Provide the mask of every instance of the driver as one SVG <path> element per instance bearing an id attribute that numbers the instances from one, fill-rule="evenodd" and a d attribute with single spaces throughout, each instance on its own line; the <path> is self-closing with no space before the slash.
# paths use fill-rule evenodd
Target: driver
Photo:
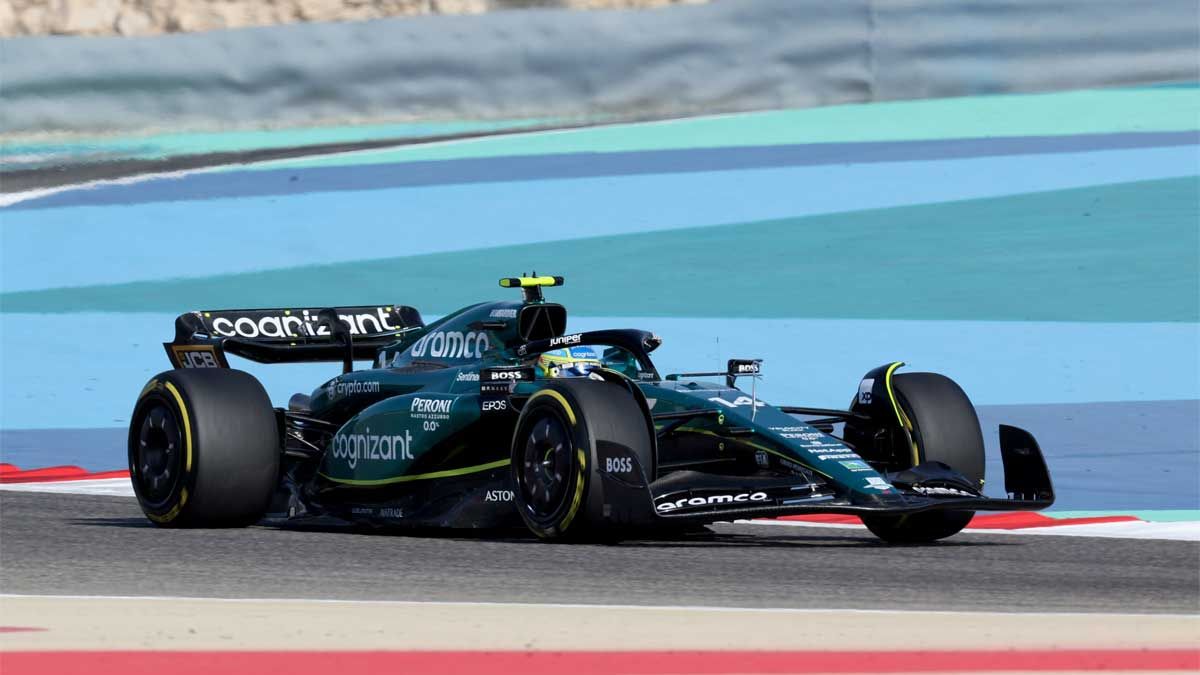
<path id="1" fill-rule="evenodd" d="M 587 376 L 590 371 L 601 366 L 601 362 L 595 351 L 589 346 L 578 346 L 546 352 L 539 356 L 535 365 L 538 376 L 545 378 L 574 377 L 580 377 Z"/>

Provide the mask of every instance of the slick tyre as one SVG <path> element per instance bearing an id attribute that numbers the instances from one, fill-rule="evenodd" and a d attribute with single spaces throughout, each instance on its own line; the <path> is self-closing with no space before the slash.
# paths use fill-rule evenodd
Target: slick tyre
<path id="1" fill-rule="evenodd" d="M 128 436 L 128 459 L 132 484 L 142 510 L 151 521 L 160 527 L 238 527 L 255 523 L 264 515 L 278 476 L 281 445 L 274 409 L 262 385 L 247 372 L 225 369 L 180 369 L 157 374 L 143 389 L 134 408 Z"/>
<path id="2" fill-rule="evenodd" d="M 977 415 L 968 397 L 956 383 L 944 376 L 932 373 L 897 374 L 892 381 L 899 406 L 912 425 L 911 434 L 915 444 L 918 462 L 937 461 L 945 463 L 968 479 L 976 489 L 982 489 L 985 469 L 984 443 Z M 975 513 L 970 511 L 931 511 L 899 517 L 878 516 L 864 517 L 863 521 L 870 531 L 885 541 L 896 543 L 924 543 L 946 538 L 961 531 L 970 521 Z"/>
<path id="3" fill-rule="evenodd" d="M 603 381 L 578 379 L 556 381 L 532 395 L 523 408 L 514 433 L 511 451 L 512 478 L 517 509 L 528 528 L 545 541 L 587 541 L 611 543 L 618 540 L 620 530 L 605 526 L 598 508 L 588 508 L 599 502 L 599 447 L 609 454 L 616 453 L 633 458 L 643 471 L 652 477 L 654 470 L 653 448 L 645 414 L 632 393 L 621 385 Z"/>

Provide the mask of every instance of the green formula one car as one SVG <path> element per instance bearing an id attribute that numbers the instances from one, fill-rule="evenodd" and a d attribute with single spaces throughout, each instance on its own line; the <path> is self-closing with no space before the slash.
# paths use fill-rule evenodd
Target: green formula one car
<path id="1" fill-rule="evenodd" d="M 400 306 L 192 312 L 176 319 L 176 338 L 164 346 L 175 368 L 151 378 L 138 397 L 130 425 L 128 455 L 133 486 L 146 516 L 161 527 L 243 526 L 260 521 L 330 521 L 390 526 L 469 528 L 526 527 L 542 539 L 617 539 L 655 531 L 680 531 L 716 521 L 821 513 L 856 514 L 878 536 L 891 542 L 925 542 L 954 535 L 980 510 L 1036 510 L 1053 504 L 1053 490 L 1041 451 L 1029 432 L 1000 426 L 1007 499 L 984 496 L 984 443 L 975 410 L 963 391 L 945 376 L 928 373 L 897 374 L 901 362 L 881 366 L 863 376 L 848 410 L 768 405 L 755 395 L 762 362 L 734 359 L 718 372 L 660 375 L 649 356 L 662 342 L 651 332 L 626 328 L 568 334 L 566 308 L 544 300 L 542 287 L 562 285 L 561 277 L 502 278 L 500 286 L 522 290 L 521 301 L 476 303 L 425 326 L 415 308 Z M 341 361 L 341 374 L 276 409 L 254 376 L 228 367 L 227 353 L 262 363 Z M 355 371 L 354 362 L 369 359 L 374 367 Z"/>

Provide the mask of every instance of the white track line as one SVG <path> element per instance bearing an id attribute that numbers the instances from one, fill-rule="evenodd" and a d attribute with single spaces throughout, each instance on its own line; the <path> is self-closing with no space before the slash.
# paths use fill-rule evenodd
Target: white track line
<path id="1" fill-rule="evenodd" d="M 174 171 L 146 173 L 111 179 L 103 179 L 10 193 L 0 193 L 0 208 L 10 206 L 26 201 L 73 190 L 81 190 L 118 185 L 130 185 L 157 179 L 168 178 L 177 178 L 219 167 L 205 167 L 201 168 Z M 234 166 L 237 164 L 221 165 L 221 167 Z"/>
<path id="2" fill-rule="evenodd" d="M 612 610 L 656 612 L 660 611 L 744 613 L 774 613 L 804 615 L 839 614 L 855 614 L 874 615 L 901 614 L 947 616 L 990 616 L 1061 617 L 1154 617 L 1197 620 L 1200 616 L 1196 614 L 1073 612 L 984 611 L 834 608 L 740 607 L 692 605 L 641 605 L 617 604 L 448 601 L 360 600 L 285 598 L 231 598 L 175 596 L 19 594 L 0 593 L 0 600 L 14 598 L 80 600 L 132 601 L 230 603 L 341 604 L 379 606 L 410 607 L 516 608 Z"/>
<path id="3" fill-rule="evenodd" d="M 11 483 L 0 484 L 0 490 L 23 492 L 92 495 L 130 497 L 134 496 L 132 485 L 129 478 L 89 479 L 45 482 Z"/>

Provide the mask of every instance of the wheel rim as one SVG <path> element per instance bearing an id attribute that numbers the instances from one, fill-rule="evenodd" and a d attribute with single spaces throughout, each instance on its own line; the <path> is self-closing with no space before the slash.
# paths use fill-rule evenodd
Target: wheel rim
<path id="1" fill-rule="evenodd" d="M 521 488 L 527 510 L 538 519 L 550 518 L 559 511 L 567 496 L 567 488 L 571 478 L 571 454 L 575 448 L 571 436 L 563 422 L 555 415 L 548 413 L 535 419 L 530 426 L 522 454 Z"/>
<path id="2" fill-rule="evenodd" d="M 174 412 L 163 403 L 155 402 L 147 408 L 140 424 L 134 456 L 138 487 L 144 500 L 153 504 L 165 503 L 174 492 L 182 473 L 182 433 Z"/>

